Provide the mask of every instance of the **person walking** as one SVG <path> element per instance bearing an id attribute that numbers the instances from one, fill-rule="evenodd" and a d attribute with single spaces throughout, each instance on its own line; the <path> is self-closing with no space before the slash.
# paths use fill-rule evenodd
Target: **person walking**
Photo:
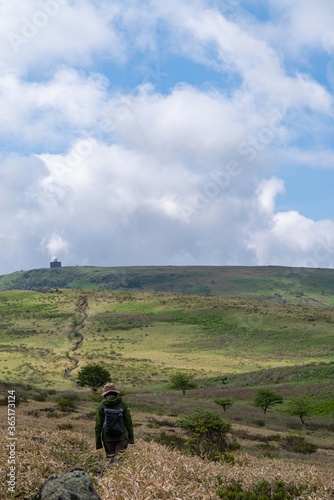
<path id="1" fill-rule="evenodd" d="M 96 414 L 95 434 L 96 440 L 96 449 L 100 449 L 104 447 L 107 457 L 113 461 L 116 455 L 125 451 L 129 443 L 134 445 L 134 438 L 133 425 L 130 411 L 126 403 L 122 399 L 120 393 L 112 383 L 108 383 L 104 386 L 102 395 L 103 399 L 98 406 Z"/>

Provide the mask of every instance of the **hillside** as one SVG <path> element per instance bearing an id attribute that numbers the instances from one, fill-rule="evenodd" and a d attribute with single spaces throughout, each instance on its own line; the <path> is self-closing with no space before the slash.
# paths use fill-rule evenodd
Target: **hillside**
<path id="1" fill-rule="evenodd" d="M 304 304 L 230 297 L 198 296 L 162 292 L 77 290 L 53 289 L 47 291 L 9 291 L 0 293 L 0 312 L 2 320 L 0 327 L 0 379 L 7 381 L 20 381 L 46 387 L 73 387 L 78 368 L 92 361 L 101 362 L 112 371 L 115 381 L 127 387 L 148 386 L 166 383 L 172 370 L 183 369 L 194 372 L 197 377 L 218 377 L 222 375 L 242 374 L 264 370 L 299 367 L 313 363 L 330 363 L 334 361 L 333 340 L 334 309 L 320 301 L 310 300 Z M 275 377 L 286 378 L 287 371 Z"/>
<path id="2" fill-rule="evenodd" d="M 78 417 L 71 420 L 74 430 L 60 430 L 61 424 L 54 425 L 58 430 L 39 429 L 41 417 L 31 428 L 20 433 L 20 447 L 18 451 L 17 470 L 18 481 L 16 498 L 31 500 L 45 479 L 55 472 L 64 471 L 73 466 L 82 467 L 93 477 L 95 488 L 103 500 L 148 500 L 152 499 L 218 500 L 217 490 L 219 489 L 218 477 L 222 477 L 224 486 L 239 484 L 247 490 L 264 480 L 272 484 L 277 480 L 284 481 L 292 490 L 298 487 L 301 491 L 300 500 L 331 500 L 334 486 L 331 464 L 324 463 L 318 464 L 299 463 L 288 460 L 264 458 L 253 459 L 245 454 L 238 455 L 235 465 L 224 462 L 217 463 L 204 461 L 197 457 L 186 456 L 156 443 L 148 443 L 140 439 L 128 449 L 123 459 L 109 466 L 100 451 L 94 451 L 92 436 L 78 428 Z M 5 480 L 0 483 L 1 498 L 7 498 L 6 493 Z M 5 446 L 0 456 L 3 464 L 6 460 Z M 0 429 L 0 436 L 4 441 L 7 435 Z M 281 496 L 276 498 L 296 498 L 296 496 Z M 37 437 L 41 442 L 36 442 Z"/>
<path id="3" fill-rule="evenodd" d="M 296 270 L 284 268 L 188 268 L 66 268 L 15 273 L 1 278 L 1 286 L 14 288 L 0 292 L 0 392 L 2 399 L 10 388 L 23 400 L 16 410 L 19 440 L 17 451 L 18 497 L 28 500 L 50 474 L 76 465 L 90 472 L 103 499 L 197 498 L 205 500 L 218 498 L 219 475 L 232 489 L 237 481 L 244 489 L 253 488 L 264 479 L 272 484 L 283 478 L 289 488 L 301 487 L 301 499 L 330 499 L 333 494 L 332 472 L 334 455 L 333 417 L 334 413 L 333 274 L 332 270 Z M 76 377 L 80 368 L 91 362 L 98 362 L 107 368 L 117 386 L 124 390 L 135 422 L 136 444 L 128 450 L 125 459 L 109 468 L 101 451 L 94 451 L 94 423 L 96 403 L 92 401 L 87 390 L 76 386 Z M 177 424 L 177 419 L 200 409 L 218 413 L 232 425 L 231 436 L 239 446 L 219 462 L 209 462 L 182 454 L 182 432 Z M 258 387 L 264 387 L 279 393 L 285 401 L 265 414 L 252 404 Z M 180 369 L 194 377 L 197 386 L 183 395 L 169 387 L 170 374 Z M 289 413 L 289 401 L 297 396 L 310 400 L 310 413 L 303 427 L 298 417 Z M 295 434 L 317 448 L 315 452 L 301 452 L 285 447 L 286 438 Z M 63 413 L 57 407 L 59 398 L 71 397 L 78 407 L 71 413 Z M 0 437 L 4 440 L 7 435 L 7 406 L 0 406 Z M 234 403 L 226 412 L 213 401 L 218 397 L 229 397 Z M 58 409 L 51 414 L 39 410 L 50 406 Z M 6 449 L 0 453 L 0 460 L 6 460 Z"/>
<path id="4" fill-rule="evenodd" d="M 39 269 L 17 272 L 0 277 L 0 291 L 11 290 L 37 290 L 54 288 L 100 290 L 129 290 L 166 292 L 198 295 L 264 298 L 284 302 L 289 302 L 333 304 L 334 290 L 334 269 L 294 268 L 273 266 L 261 267 L 168 266 L 162 267 L 125 267 L 121 268 L 91 267 L 82 267 L 76 266 L 51 269 Z"/>

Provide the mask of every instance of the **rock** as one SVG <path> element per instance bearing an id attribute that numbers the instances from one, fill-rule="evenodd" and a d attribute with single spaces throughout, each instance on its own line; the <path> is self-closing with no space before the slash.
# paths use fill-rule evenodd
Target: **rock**
<path id="1" fill-rule="evenodd" d="M 44 483 L 33 499 L 34 500 L 102 500 L 94 488 L 92 479 L 90 477 L 82 468 L 72 468 L 64 472 L 51 475 Z"/>
<path id="2" fill-rule="evenodd" d="M 48 407 L 44 408 L 40 408 L 40 411 L 50 412 L 54 412 L 55 410 L 55 408 L 51 408 Z"/>

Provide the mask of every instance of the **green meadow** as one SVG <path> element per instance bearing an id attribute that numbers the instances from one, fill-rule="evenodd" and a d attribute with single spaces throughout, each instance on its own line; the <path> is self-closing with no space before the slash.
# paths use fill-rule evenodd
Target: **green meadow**
<path id="1" fill-rule="evenodd" d="M 224 376 L 233 378 L 279 370 L 288 370 L 297 373 L 298 368 L 334 363 L 333 325 L 334 311 L 330 305 L 301 300 L 297 303 L 239 297 L 201 296 L 165 292 L 53 289 L 40 291 L 4 291 L 0 293 L 0 380 L 18 382 L 56 389 L 75 388 L 75 378 L 79 369 L 86 364 L 94 362 L 102 363 L 112 374 L 114 381 L 129 389 L 141 387 L 152 390 L 167 384 L 171 373 L 176 370 L 186 370 L 202 381 L 217 380 Z M 82 307 L 83 296 L 86 303 Z"/>

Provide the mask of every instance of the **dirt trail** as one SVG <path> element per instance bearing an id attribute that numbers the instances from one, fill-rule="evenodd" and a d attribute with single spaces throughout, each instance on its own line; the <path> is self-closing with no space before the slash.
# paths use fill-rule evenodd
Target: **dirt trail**
<path id="1" fill-rule="evenodd" d="M 81 296 L 78 301 L 77 310 L 80 314 L 80 320 L 74 322 L 73 326 L 69 335 L 72 336 L 74 335 L 79 338 L 74 345 L 67 354 L 68 359 L 71 363 L 70 367 L 65 368 L 63 375 L 64 378 L 71 378 L 74 380 L 70 375 L 73 370 L 76 369 L 79 363 L 79 360 L 73 356 L 71 356 L 71 353 L 76 351 L 80 347 L 83 345 L 84 337 L 80 330 L 84 327 L 84 324 L 88 317 L 87 313 L 88 301 L 86 296 Z"/>

